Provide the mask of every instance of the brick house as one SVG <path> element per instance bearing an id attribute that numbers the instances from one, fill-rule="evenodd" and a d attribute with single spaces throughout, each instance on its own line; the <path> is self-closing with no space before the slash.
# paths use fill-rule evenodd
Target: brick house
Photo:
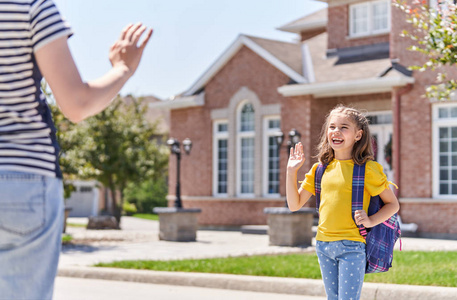
<path id="1" fill-rule="evenodd" d="M 300 133 L 307 160 L 299 175 L 301 179 L 315 161 L 316 146 L 324 118 L 330 109 L 340 103 L 348 104 L 366 111 L 371 121 L 371 130 L 376 142 L 376 158 L 383 166 L 386 173 L 400 188 L 396 191 L 401 203 L 401 216 L 404 223 L 417 222 L 421 236 L 457 237 L 457 225 L 454 221 L 457 213 L 457 145 L 457 104 L 453 102 L 435 103 L 423 97 L 425 87 L 434 81 L 434 74 L 410 72 L 405 66 L 417 64 L 421 57 L 406 50 L 409 40 L 400 37 L 399 32 L 409 27 L 402 12 L 391 5 L 389 0 L 365 1 L 343 0 L 326 0 L 328 8 L 282 26 L 280 30 L 297 33 L 299 42 L 289 43 L 240 35 L 200 78 L 184 93 L 156 106 L 170 109 L 170 136 L 183 140 L 189 137 L 193 142 L 192 153 L 181 161 L 181 191 L 184 208 L 198 207 L 204 210 L 199 218 L 200 226 L 237 227 L 248 224 L 265 224 L 267 220 L 262 208 L 285 205 L 285 169 L 289 152 L 284 142 L 278 149 L 275 137 L 280 130 L 287 141 L 289 131 L 294 128 Z M 173 205 L 176 176 L 176 160 L 170 159 L 169 204 Z"/>

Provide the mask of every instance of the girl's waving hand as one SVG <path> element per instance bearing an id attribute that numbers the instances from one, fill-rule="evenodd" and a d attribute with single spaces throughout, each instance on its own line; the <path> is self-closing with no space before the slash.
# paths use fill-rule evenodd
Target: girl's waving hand
<path id="1" fill-rule="evenodd" d="M 287 167 L 287 171 L 297 171 L 302 166 L 305 161 L 305 158 L 303 150 L 303 146 L 300 142 L 295 145 L 295 147 L 290 147 L 290 153 Z"/>

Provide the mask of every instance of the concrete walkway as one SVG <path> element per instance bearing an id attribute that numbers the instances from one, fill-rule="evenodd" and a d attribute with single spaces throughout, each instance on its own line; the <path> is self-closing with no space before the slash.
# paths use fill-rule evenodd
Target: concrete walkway
<path id="1" fill-rule="evenodd" d="M 96 263 L 120 260 L 137 260 L 141 259 L 156 260 L 169 260 L 195 258 L 222 257 L 267 254 L 314 252 L 314 247 L 287 247 L 269 246 L 268 235 L 243 234 L 239 232 L 215 231 L 197 231 L 197 241 L 184 243 L 160 241 L 158 237 L 158 222 L 138 219 L 130 217 L 123 217 L 121 226 L 123 230 L 110 230 L 96 231 L 78 227 L 67 227 L 67 232 L 73 236 L 74 240 L 73 244 L 64 246 L 62 252 L 59 265 L 59 276 L 140 282 L 154 284 L 161 284 L 235 290 L 316 296 L 325 297 L 321 280 L 312 280 L 214 274 L 206 274 L 109 269 L 89 267 Z M 457 299 L 457 288 L 424 287 L 397 285 L 388 285 L 365 283 L 362 299 Z M 433 251 L 440 250 L 457 251 L 457 241 L 451 240 L 439 240 L 408 238 L 402 238 L 402 247 L 404 251 L 417 250 Z M 88 219 L 79 219 L 69 218 L 68 223 L 85 223 Z"/>
<path id="2" fill-rule="evenodd" d="M 56 280 L 56 286 L 54 296 L 54 300 L 98 300 L 102 299 L 117 300 L 121 300 L 132 299 L 136 300 L 147 299 L 171 300 L 258 300 L 324 300 L 327 298 L 321 297 L 277 294 L 258 292 L 207 288 L 175 285 L 157 284 L 152 284 L 133 282 L 117 282 L 105 280 L 93 279 L 91 280 L 78 278 L 58 277 Z"/>

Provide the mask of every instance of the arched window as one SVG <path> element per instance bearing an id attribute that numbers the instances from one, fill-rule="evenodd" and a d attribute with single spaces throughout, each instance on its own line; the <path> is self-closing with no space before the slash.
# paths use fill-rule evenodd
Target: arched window
<path id="1" fill-rule="evenodd" d="M 238 138 L 238 173 L 238 193 L 242 195 L 254 195 L 255 161 L 254 150 L 255 152 L 255 114 L 253 105 L 249 102 L 245 102 L 239 111 L 239 123 L 237 136 Z"/>
<path id="2" fill-rule="evenodd" d="M 264 136 L 263 151 L 263 164 L 264 168 L 263 187 L 263 192 L 264 196 L 275 196 L 275 197 L 279 196 L 279 176 L 280 178 L 279 151 L 280 149 L 277 145 L 275 136 L 280 130 L 280 116 L 269 116 L 264 118 L 264 127 L 263 132 Z"/>

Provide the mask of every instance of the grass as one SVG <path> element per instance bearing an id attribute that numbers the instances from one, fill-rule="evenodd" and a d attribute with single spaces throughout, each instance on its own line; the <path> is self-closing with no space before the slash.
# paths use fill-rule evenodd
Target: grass
<path id="1" fill-rule="evenodd" d="M 62 237 L 62 244 L 66 244 L 71 242 L 73 239 L 72 235 L 68 234 L 63 234 Z"/>
<path id="2" fill-rule="evenodd" d="M 88 224 L 73 223 L 68 223 L 67 221 L 67 227 L 84 227 L 84 229 L 87 225 Z"/>
<path id="3" fill-rule="evenodd" d="M 131 216 L 138 218 L 150 220 L 153 220 L 158 221 L 159 219 L 158 215 L 156 214 L 134 214 Z"/>
<path id="4" fill-rule="evenodd" d="M 302 278 L 321 279 L 321 276 L 316 254 L 290 254 L 292 255 L 258 256 L 189 260 L 167 261 L 125 261 L 97 264 L 98 267 L 113 267 L 131 269 L 139 269 L 165 271 L 198 272 L 207 273 L 223 273 L 227 274 Z M 397 251 L 394 255 L 393 269 L 385 273 L 369 274 L 365 275 L 365 282 L 391 283 L 400 284 L 457 287 L 457 252 L 441 252 Z"/>

